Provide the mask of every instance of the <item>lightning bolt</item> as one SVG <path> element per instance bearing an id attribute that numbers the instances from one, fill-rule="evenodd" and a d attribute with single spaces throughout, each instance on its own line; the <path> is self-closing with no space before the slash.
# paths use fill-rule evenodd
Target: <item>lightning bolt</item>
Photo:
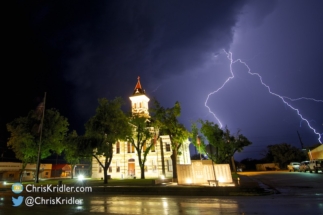
<path id="1" fill-rule="evenodd" d="M 152 93 L 157 91 L 161 85 L 160 83 L 152 92 Z"/>
<path id="2" fill-rule="evenodd" d="M 232 65 L 239 62 L 240 63 L 244 65 L 248 70 L 248 74 L 258 77 L 262 85 L 267 89 L 269 93 L 277 97 L 286 105 L 291 109 L 294 110 L 301 119 L 301 120 L 306 122 L 307 126 L 318 136 L 318 141 L 322 144 L 321 140 L 322 134 L 316 131 L 316 129 L 312 127 L 309 121 L 305 118 L 303 116 L 298 109 L 294 107 L 289 103 L 285 100 L 295 101 L 302 100 L 309 100 L 317 102 L 323 102 L 323 100 L 313 99 L 315 98 L 309 98 L 303 97 L 294 99 L 289 97 L 279 95 L 271 91 L 270 87 L 266 84 L 263 81 L 261 76 L 257 73 L 252 73 L 250 67 L 243 61 L 241 59 L 233 60 L 231 52 L 227 52 L 223 50 L 230 62 L 230 72 L 231 76 L 227 78 L 223 84 L 216 90 L 208 94 L 208 95 L 205 101 L 205 106 L 208 110 L 215 118 L 218 122 L 221 129 L 223 125 L 221 122 L 214 112 L 213 112 L 207 104 L 210 97 L 211 96 L 216 93 L 220 91 L 229 81 L 235 77 L 233 72 Z"/>
<path id="3" fill-rule="evenodd" d="M 294 99 L 284 96 L 281 97 L 291 100 L 290 101 L 306 100 L 311 100 L 317 102 L 323 102 L 323 100 L 320 100 L 312 98 L 302 97 Z"/>

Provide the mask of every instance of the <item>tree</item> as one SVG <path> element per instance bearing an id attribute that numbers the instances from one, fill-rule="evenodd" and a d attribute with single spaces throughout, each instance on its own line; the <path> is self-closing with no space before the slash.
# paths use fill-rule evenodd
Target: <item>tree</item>
<path id="1" fill-rule="evenodd" d="M 67 163 L 71 165 L 71 177 L 73 180 L 74 176 L 74 171 L 75 165 L 80 163 L 80 161 L 84 156 L 81 152 L 78 147 L 78 143 L 79 139 L 77 134 L 75 130 L 67 136 L 64 140 L 65 147 L 64 152 L 64 159 L 65 159 Z"/>
<path id="2" fill-rule="evenodd" d="M 110 102 L 105 98 L 98 99 L 99 105 L 96 110 L 96 114 L 87 122 L 85 126 L 86 130 L 85 135 L 80 144 L 82 144 L 82 148 L 87 149 L 91 149 L 93 153 L 92 156 L 98 161 L 99 165 L 103 168 L 104 172 L 104 184 L 108 183 L 107 176 L 107 171 L 111 163 L 113 156 L 113 145 L 119 140 L 125 140 L 127 136 L 131 135 L 131 127 L 128 122 L 128 118 L 121 109 L 122 101 L 120 98 L 116 98 Z M 99 156 L 104 156 L 105 158 L 103 162 L 100 161 Z"/>
<path id="3" fill-rule="evenodd" d="M 29 163 L 34 163 L 37 161 L 39 140 L 40 130 L 40 121 L 37 115 L 37 111 L 31 110 L 26 117 L 20 117 L 15 119 L 11 122 L 7 124 L 7 129 L 10 134 L 10 137 L 7 143 L 8 147 L 14 151 L 16 158 L 22 161 L 23 167 L 20 176 L 20 182 L 22 179 L 22 173 L 25 167 Z M 47 109 L 45 112 L 43 125 L 42 128 L 42 134 L 41 151 L 40 158 L 42 159 L 46 158 L 52 154 L 53 152 L 60 155 L 64 148 L 63 140 L 67 133 L 69 124 L 67 119 L 61 115 L 57 110 L 53 109 Z"/>
<path id="4" fill-rule="evenodd" d="M 145 179 L 145 165 L 147 156 L 151 149 L 154 145 L 154 142 L 152 141 L 151 140 L 154 134 L 153 133 L 153 128 L 148 124 L 150 124 L 148 119 L 144 117 L 141 117 L 137 115 L 134 115 L 130 120 L 131 125 L 133 125 L 133 133 L 130 137 L 129 135 L 129 140 L 133 145 L 136 150 L 138 158 L 138 160 L 141 172 L 141 179 Z"/>
<path id="5" fill-rule="evenodd" d="M 286 168 L 286 167 L 290 162 L 295 161 L 299 161 L 306 160 L 306 156 L 302 150 L 290 145 L 291 144 L 284 143 L 280 143 L 282 144 L 268 145 L 267 148 L 267 154 L 265 159 L 270 162 L 279 163 L 281 169 L 282 168 Z"/>
<path id="6" fill-rule="evenodd" d="M 180 122 L 179 124 L 178 118 L 181 112 L 181 107 L 179 102 L 175 102 L 174 107 L 170 108 L 165 108 L 161 106 L 159 102 L 156 99 L 154 102 L 154 106 L 152 109 L 153 117 L 155 121 L 155 124 L 160 126 L 161 130 L 160 131 L 161 134 L 169 135 L 172 148 L 172 154 L 171 156 L 173 168 L 173 178 L 177 180 L 177 157 L 181 154 L 180 149 L 184 141 L 190 137 L 190 133 L 186 129 Z"/>
<path id="7" fill-rule="evenodd" d="M 212 122 L 200 120 L 197 121 L 200 125 L 200 130 L 195 122 L 192 125 L 192 140 L 193 144 L 197 147 L 200 153 L 204 153 L 214 162 L 219 164 L 224 163 L 229 163 L 236 151 L 237 152 L 241 152 L 243 149 L 245 147 L 252 144 L 247 138 L 238 131 L 236 135 L 232 135 L 226 126 L 225 130 L 220 129 L 218 125 Z M 202 136 L 197 134 L 202 133 Z"/>

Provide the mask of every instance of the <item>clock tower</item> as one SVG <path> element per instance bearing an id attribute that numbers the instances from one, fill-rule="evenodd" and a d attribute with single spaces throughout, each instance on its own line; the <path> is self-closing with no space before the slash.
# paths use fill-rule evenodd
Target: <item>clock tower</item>
<path id="1" fill-rule="evenodd" d="M 133 95 L 129 97 L 131 101 L 132 113 L 134 115 L 138 114 L 136 115 L 143 116 L 149 118 L 149 112 L 148 103 L 150 99 L 146 96 L 145 90 L 143 90 L 140 82 L 140 78 L 138 75 L 138 80 L 133 92 Z"/>

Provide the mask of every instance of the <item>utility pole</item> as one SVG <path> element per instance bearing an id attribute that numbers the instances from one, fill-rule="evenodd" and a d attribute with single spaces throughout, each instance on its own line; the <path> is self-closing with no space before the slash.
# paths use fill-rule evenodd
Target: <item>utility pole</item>
<path id="1" fill-rule="evenodd" d="M 312 159 L 312 157 L 310 149 L 308 149 L 308 150 L 304 148 L 304 145 L 301 139 L 299 132 L 297 130 L 297 132 L 300 142 L 302 150 L 305 151 L 306 157 L 310 159 L 311 161 Z"/>
<path id="2" fill-rule="evenodd" d="M 44 117 L 45 109 L 46 96 L 46 92 L 45 91 L 43 104 L 42 111 L 42 116 L 40 126 L 40 136 L 38 148 L 38 152 L 36 168 L 35 183 L 39 183 L 39 175 L 40 165 L 41 149 L 42 134 L 43 126 Z"/>
<path id="3" fill-rule="evenodd" d="M 297 131 L 298 136 L 300 141 L 301 147 L 301 149 L 304 149 L 304 145 L 301 139 L 299 132 Z"/>

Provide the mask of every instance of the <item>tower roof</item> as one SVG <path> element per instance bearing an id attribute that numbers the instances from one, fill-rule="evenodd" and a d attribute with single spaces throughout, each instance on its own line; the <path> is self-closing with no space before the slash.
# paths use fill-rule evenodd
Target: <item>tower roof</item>
<path id="1" fill-rule="evenodd" d="M 137 80 L 138 78 L 138 80 L 136 85 L 134 89 L 133 95 L 138 95 L 145 94 L 145 90 L 143 90 L 140 82 L 140 77 L 138 76 Z"/>

